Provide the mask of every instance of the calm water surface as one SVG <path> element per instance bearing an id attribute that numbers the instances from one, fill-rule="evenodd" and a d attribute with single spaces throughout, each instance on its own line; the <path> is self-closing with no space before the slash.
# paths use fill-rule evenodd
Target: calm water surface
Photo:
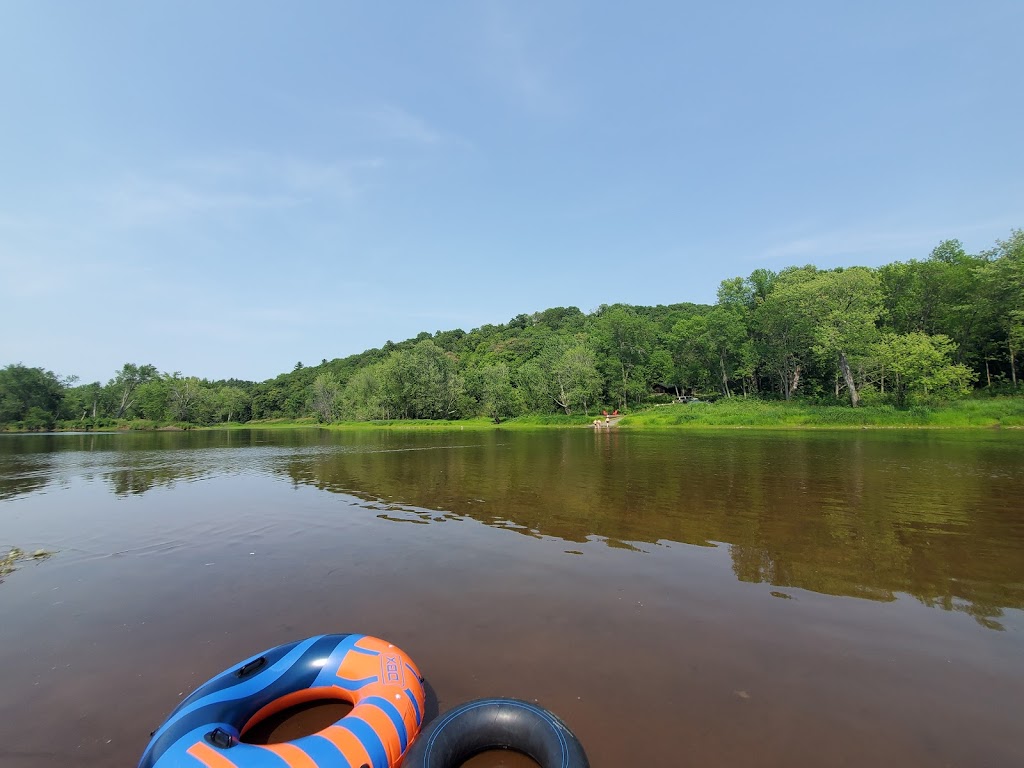
<path id="1" fill-rule="evenodd" d="M 560 714 L 581 738 L 596 766 L 1024 766 L 1024 433 L 793 433 L 661 434 L 580 430 L 546 432 L 332 433 L 313 430 L 104 435 L 0 435 L 0 547 L 49 548 L 56 556 L 23 566 L 0 583 L 0 763 L 11 768 L 135 765 L 152 731 L 182 696 L 222 669 L 265 648 L 312 634 L 353 631 L 384 636 L 414 656 L 436 695 L 435 712 L 480 696 L 505 695 L 537 700 Z"/>

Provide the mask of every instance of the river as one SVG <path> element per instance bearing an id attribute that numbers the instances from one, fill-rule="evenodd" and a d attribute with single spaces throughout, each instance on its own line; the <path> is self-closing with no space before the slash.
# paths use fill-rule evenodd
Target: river
<path id="1" fill-rule="evenodd" d="M 0 435 L 0 555 L 10 546 L 55 553 L 3 577 L 0 589 L 0 762 L 9 768 L 135 765 L 153 730 L 182 696 L 216 673 L 265 648 L 322 632 L 361 632 L 382 636 L 410 653 L 427 677 L 433 714 L 472 698 L 500 695 L 536 700 L 561 716 L 583 741 L 593 766 L 971 766 L 1024 765 L 1024 432 L 655 432 L 617 430 L 348 432 L 309 429 L 129 434 Z M 481 757 L 477 765 L 521 764 Z"/>

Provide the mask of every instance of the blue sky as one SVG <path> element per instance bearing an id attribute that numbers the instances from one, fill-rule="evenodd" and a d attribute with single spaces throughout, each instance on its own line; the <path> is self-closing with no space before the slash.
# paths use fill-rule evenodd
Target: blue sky
<path id="1" fill-rule="evenodd" d="M 975 253 L 1024 224 L 1024 55 L 1022 2 L 680 3 L 470 1 L 445 3 L 57 2 L 6 0 L 0 14 L 0 364 L 18 362 L 104 382 L 127 360 L 192 375 L 258 379 L 421 333 L 501 323 L 521 313 L 574 304 L 588 313 L 603 303 L 713 302 L 719 281 L 763 267 L 873 265 L 926 256 L 941 239 L 958 238 Z"/>

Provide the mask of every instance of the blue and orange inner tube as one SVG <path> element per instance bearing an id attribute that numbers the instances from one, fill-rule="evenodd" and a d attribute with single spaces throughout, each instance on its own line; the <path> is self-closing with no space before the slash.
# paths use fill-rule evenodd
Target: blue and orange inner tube
<path id="1" fill-rule="evenodd" d="M 397 766 L 422 725 L 425 695 L 420 671 L 406 654 L 385 640 L 358 634 L 318 636 L 269 649 L 212 678 L 183 700 L 155 732 L 139 764 L 139 768 L 393 768 Z M 354 705 L 345 717 L 320 731 L 289 742 L 272 744 L 250 744 L 241 740 L 249 729 L 280 711 L 307 701 L 338 699 Z"/>

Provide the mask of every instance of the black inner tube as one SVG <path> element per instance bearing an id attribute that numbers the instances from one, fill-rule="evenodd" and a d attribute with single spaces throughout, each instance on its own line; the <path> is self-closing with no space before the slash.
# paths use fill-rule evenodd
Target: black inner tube
<path id="1" fill-rule="evenodd" d="M 435 720 L 422 732 L 410 748 L 403 762 L 403 768 L 456 768 L 478 753 L 493 749 L 509 749 L 523 753 L 535 761 L 543 768 L 589 768 L 587 757 L 578 739 L 559 718 L 543 708 L 525 701 L 506 698 L 477 699 L 461 705 Z"/>

